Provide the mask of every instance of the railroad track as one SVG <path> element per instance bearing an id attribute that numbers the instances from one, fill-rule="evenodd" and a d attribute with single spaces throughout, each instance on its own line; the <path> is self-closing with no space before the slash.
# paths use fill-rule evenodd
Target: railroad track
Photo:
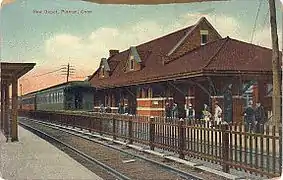
<path id="1" fill-rule="evenodd" d="M 29 119 L 19 120 L 19 124 L 25 128 L 44 138 L 54 142 L 58 145 L 64 147 L 62 151 L 70 150 L 78 156 L 84 159 L 84 165 L 101 177 L 105 179 L 179 179 L 201 180 L 204 179 L 189 172 L 175 168 L 166 164 L 138 155 L 138 153 L 131 153 L 120 148 L 109 145 L 107 146 L 95 143 L 95 139 L 91 139 L 89 135 L 81 133 L 75 133 L 70 130 L 58 128 L 59 127 L 52 124 Z M 100 171 L 104 169 L 104 174 Z M 98 172 L 98 165 L 100 170 Z"/>

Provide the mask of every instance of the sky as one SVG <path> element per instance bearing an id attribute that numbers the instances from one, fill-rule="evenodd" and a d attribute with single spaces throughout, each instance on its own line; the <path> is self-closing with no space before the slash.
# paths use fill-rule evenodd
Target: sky
<path id="1" fill-rule="evenodd" d="M 71 75 L 70 80 L 83 80 L 89 75 L 95 72 L 99 65 L 101 58 L 108 57 L 109 49 L 117 49 L 121 51 L 175 31 L 194 24 L 204 15 L 220 34 L 223 38 L 227 36 L 247 42 L 251 42 L 258 45 L 271 48 L 270 21 L 269 16 L 268 1 L 264 0 L 233 0 L 225 2 L 211 2 L 180 4 L 154 5 L 116 5 L 98 4 L 81 1 L 67 0 L 16 0 L 16 1 L 3 7 L 1 11 L 1 61 L 10 62 L 32 62 L 36 63 L 35 68 L 18 81 L 22 86 L 23 94 L 40 89 L 66 81 L 66 76 L 59 70 L 69 63 L 74 69 L 74 73 Z M 276 3 L 279 43 L 280 49 L 282 49 L 282 7 L 279 0 Z M 81 12 L 75 14 L 69 13 L 71 11 Z M 259 6 L 258 18 L 256 22 L 256 17 Z"/>

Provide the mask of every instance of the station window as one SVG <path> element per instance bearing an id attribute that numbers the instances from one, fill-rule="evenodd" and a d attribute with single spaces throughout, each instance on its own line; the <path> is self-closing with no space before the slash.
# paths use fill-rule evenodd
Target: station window
<path id="1" fill-rule="evenodd" d="M 202 30 L 200 31 L 201 39 L 201 45 L 205 45 L 208 41 L 208 31 L 206 30 Z"/>

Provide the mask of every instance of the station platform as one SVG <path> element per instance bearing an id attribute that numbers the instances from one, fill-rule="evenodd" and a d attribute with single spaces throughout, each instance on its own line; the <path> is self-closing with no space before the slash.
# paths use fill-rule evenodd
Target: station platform
<path id="1" fill-rule="evenodd" d="M 18 128 L 19 136 L 19 142 L 6 142 L 6 139 L 0 131 L 0 179 L 11 180 L 24 180 L 31 179 L 29 180 L 37 179 L 35 180 L 44 179 L 56 179 L 69 180 L 73 179 L 80 180 L 103 180 L 101 178 L 83 166 L 69 156 L 52 145 L 51 144 L 19 126 Z"/>

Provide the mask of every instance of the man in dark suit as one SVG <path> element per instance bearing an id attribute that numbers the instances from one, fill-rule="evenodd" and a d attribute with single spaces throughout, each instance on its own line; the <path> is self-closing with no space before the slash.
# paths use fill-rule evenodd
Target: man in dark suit
<path id="1" fill-rule="evenodd" d="M 264 131 L 264 125 L 266 121 L 265 111 L 263 106 L 262 106 L 260 102 L 257 102 L 256 105 L 255 114 L 256 132 L 259 133 L 263 133 Z"/>

